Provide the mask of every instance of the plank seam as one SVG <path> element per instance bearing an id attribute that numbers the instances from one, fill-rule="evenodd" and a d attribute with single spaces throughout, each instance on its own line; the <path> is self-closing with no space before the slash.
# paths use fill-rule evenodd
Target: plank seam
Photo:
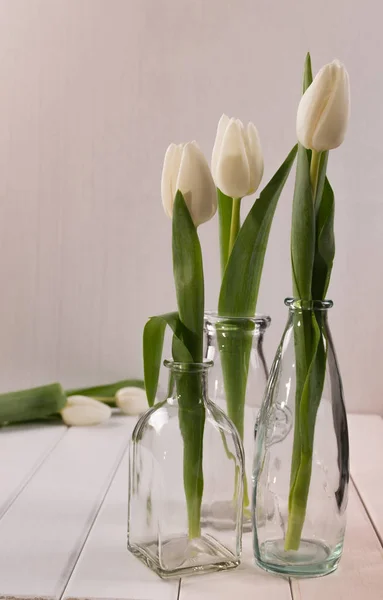
<path id="1" fill-rule="evenodd" d="M 3 518 L 31 481 L 32 479 L 38 472 L 61 441 L 68 432 L 68 428 L 66 428 L 59 437 L 47 450 L 40 458 L 35 464 L 30 472 L 15 491 L 14 495 L 7 499 L 0 510 L 0 520 Z"/>
<path id="2" fill-rule="evenodd" d="M 380 534 L 379 530 L 377 528 L 365 502 L 362 496 L 358 486 L 353 476 L 351 475 L 350 477 L 356 491 L 358 497 L 364 509 L 368 519 L 377 537 L 379 542 L 383 549 L 383 538 Z"/>
<path id="3" fill-rule="evenodd" d="M 98 508 L 95 512 L 94 516 L 91 521 L 87 532 L 77 554 L 72 567 L 69 572 L 67 580 L 62 592 L 58 597 L 58 600 L 63 600 L 74 572 L 81 556 L 83 552 L 85 546 L 93 529 L 93 527 L 97 519 L 104 504 L 107 495 L 111 487 L 114 480 L 116 474 L 121 464 L 124 459 L 126 452 L 130 442 L 130 437 L 127 442 L 124 446 L 119 457 L 116 462 L 115 466 L 111 473 L 108 484 L 107 485 L 105 491 L 101 497 L 100 502 Z M 69 596 L 66 600 L 67 600 L 71 597 Z"/>
<path id="4" fill-rule="evenodd" d="M 300 600 L 301 596 L 300 597 L 299 586 L 298 587 L 298 593 L 299 595 L 296 599 L 295 596 L 293 588 L 293 581 L 291 577 L 288 578 L 288 579 L 290 594 L 291 600 Z"/>

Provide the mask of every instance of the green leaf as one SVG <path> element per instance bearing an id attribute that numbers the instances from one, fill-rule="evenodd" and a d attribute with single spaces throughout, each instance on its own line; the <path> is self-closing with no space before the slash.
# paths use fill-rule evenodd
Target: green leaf
<path id="1" fill-rule="evenodd" d="M 221 273 L 222 278 L 223 278 L 229 255 L 230 235 L 232 211 L 233 200 L 231 197 L 227 196 L 217 188 L 218 200 L 219 229 L 220 251 Z"/>
<path id="2" fill-rule="evenodd" d="M 261 193 L 253 205 L 242 226 L 238 235 L 227 265 L 221 287 L 219 301 L 219 314 L 226 316 L 253 316 L 255 312 L 259 288 L 267 244 L 272 222 L 278 201 L 296 156 L 297 146 L 295 146 L 279 169 Z"/>
<path id="3" fill-rule="evenodd" d="M 325 298 L 329 284 L 332 270 L 335 253 L 334 218 L 334 193 L 328 180 L 326 177 L 322 197 L 317 211 L 316 228 L 316 247 L 312 288 L 312 298 L 320 300 Z"/>
<path id="4" fill-rule="evenodd" d="M 299 298 L 307 300 L 311 298 L 311 287 L 315 247 L 315 215 L 312 190 L 310 178 L 310 172 L 306 149 L 300 144 L 298 144 L 298 153 L 295 186 L 294 192 L 291 235 L 291 254 L 293 278 L 294 295 Z"/>
<path id="5" fill-rule="evenodd" d="M 157 390 L 162 357 L 163 344 L 165 331 L 167 325 L 173 330 L 174 337 L 178 339 L 178 355 L 177 360 L 184 362 L 192 362 L 193 358 L 184 344 L 183 339 L 185 336 L 184 328 L 179 319 L 177 311 L 150 318 L 145 326 L 143 336 L 143 351 L 144 371 L 145 387 L 148 400 L 149 406 L 153 406 Z"/>
<path id="6" fill-rule="evenodd" d="M 138 387 L 144 389 L 144 381 L 139 379 L 130 379 L 126 380 L 121 380 L 114 383 L 96 386 L 92 387 L 72 389 L 65 392 L 67 396 L 76 395 L 82 395 L 96 399 L 110 405 L 115 405 L 115 395 L 120 388 L 127 387 Z"/>
<path id="7" fill-rule="evenodd" d="M 10 422 L 13 423 L 30 421 L 45 418 L 57 413 L 64 408 L 67 400 L 64 391 L 59 383 L 52 384 L 24 390 L 11 392 L 0 395 L 0 423 Z"/>
<path id="8" fill-rule="evenodd" d="M 307 89 L 311 84 L 313 80 L 311 61 L 311 57 L 309 51 L 306 55 L 304 67 L 303 84 L 303 93 L 302 91 L 303 95 Z"/>
<path id="9" fill-rule="evenodd" d="M 201 249 L 197 231 L 181 192 L 177 191 L 173 208 L 172 246 L 173 250 L 173 268 L 176 291 L 179 318 L 185 328 L 183 332 L 183 341 L 195 361 L 200 363 L 203 359 L 203 331 L 204 309 L 204 281 Z"/>
<path id="10" fill-rule="evenodd" d="M 192 361 L 202 362 L 203 358 L 204 282 L 201 249 L 197 232 L 182 193 L 177 191 L 173 208 L 173 267 L 180 323 L 183 328 L 179 337 L 190 353 Z M 183 475 L 188 517 L 188 528 L 189 538 L 198 538 L 201 533 L 200 520 L 203 489 L 203 437 L 205 418 L 205 406 L 199 401 L 202 395 L 198 392 L 201 386 L 200 374 L 193 376 L 189 373 L 180 373 L 176 378 L 177 393 L 179 401 L 179 421 L 183 442 Z M 173 356 L 179 352 L 181 344 L 173 338 Z"/>
<path id="11" fill-rule="evenodd" d="M 205 404 L 201 402 L 202 394 L 202 382 L 200 373 L 185 372 L 176 374 L 174 382 L 177 395 L 179 408 L 178 413 L 180 430 L 183 440 L 183 477 L 185 494 L 187 506 L 189 538 L 200 537 L 201 531 L 200 518 L 204 483 L 203 474 L 203 444 L 205 417 Z"/>

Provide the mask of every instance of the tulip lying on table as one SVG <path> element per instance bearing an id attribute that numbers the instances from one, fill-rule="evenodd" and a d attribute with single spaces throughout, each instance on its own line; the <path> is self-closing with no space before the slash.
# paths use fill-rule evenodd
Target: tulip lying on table
<path id="1" fill-rule="evenodd" d="M 140 414 L 147 409 L 143 381 L 139 380 L 123 380 L 116 383 L 65 392 L 60 384 L 56 383 L 29 389 L 0 394 L 0 426 L 9 424 L 61 418 L 68 425 L 74 426 L 89 425 L 95 425 L 105 421 L 111 416 L 111 406 L 116 406 L 123 412 L 132 416 Z"/>
<path id="2" fill-rule="evenodd" d="M 81 426 L 96 425 L 104 422 L 110 418 L 112 412 L 110 406 L 86 396 L 76 395 L 67 397 L 67 404 L 60 412 L 62 418 L 65 424 L 71 426 Z"/>
<path id="3" fill-rule="evenodd" d="M 131 416 L 137 416 L 143 414 L 148 409 L 146 393 L 145 390 L 139 387 L 128 386 L 126 387 L 120 388 L 116 394 L 116 406 L 124 413 Z"/>

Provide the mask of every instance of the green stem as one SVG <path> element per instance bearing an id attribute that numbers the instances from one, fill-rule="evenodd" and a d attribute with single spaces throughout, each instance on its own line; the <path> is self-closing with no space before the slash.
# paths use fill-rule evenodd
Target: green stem
<path id="1" fill-rule="evenodd" d="M 179 406 L 179 420 L 181 433 L 183 440 L 183 474 L 188 520 L 188 531 L 190 540 L 201 536 L 201 508 L 204 484 L 203 473 L 203 441 L 205 418 L 205 407 L 202 399 L 204 383 L 201 373 L 184 373 L 175 375 L 175 383 Z"/>
<path id="2" fill-rule="evenodd" d="M 303 391 L 308 372 L 312 349 L 311 338 L 311 315 L 302 310 L 301 314 L 293 315 L 294 340 L 296 363 L 296 386 L 295 419 L 290 483 L 288 528 L 285 541 L 285 550 L 298 550 L 300 542 L 300 537 L 305 517 L 308 490 L 311 476 L 309 470 L 302 468 L 309 458 L 302 455 L 302 440 L 303 430 L 307 427 L 306 416 L 301 414 L 301 408 Z M 310 171 L 310 179 L 314 205 L 317 190 L 320 165 L 321 153 L 313 150 L 311 158 Z"/>
<path id="3" fill-rule="evenodd" d="M 228 260 L 229 256 L 229 252 L 230 232 L 233 200 L 231 197 L 224 195 L 217 187 L 218 201 L 219 231 L 220 252 L 221 272 L 221 278 L 223 278 Z"/>
<path id="4" fill-rule="evenodd" d="M 302 311 L 301 314 L 293 314 L 294 326 L 294 336 L 296 371 L 296 392 L 293 447 L 290 480 L 290 489 L 288 506 L 289 510 L 287 529 L 285 540 L 285 550 L 299 550 L 301 535 L 305 519 L 308 494 L 311 475 L 311 462 L 308 456 L 303 453 L 303 431 L 307 428 L 306 415 L 301 413 L 305 384 L 308 375 L 311 350 L 311 321 L 309 312 Z"/>
<path id="5" fill-rule="evenodd" d="M 289 503 L 289 514 L 285 545 L 286 551 L 299 549 L 305 518 L 310 485 L 314 444 L 316 417 L 321 399 L 325 376 L 326 366 L 326 352 L 322 316 L 311 311 L 302 311 L 302 321 L 297 329 L 303 330 L 303 335 L 295 335 L 296 361 L 296 403 L 293 450 L 291 472 Z"/>
<path id="6" fill-rule="evenodd" d="M 253 332 L 248 330 L 248 323 L 244 320 L 243 324 L 230 326 L 227 324 L 221 328 L 217 328 L 217 339 L 219 350 L 224 383 L 227 415 L 234 424 L 242 441 L 244 440 L 244 419 L 246 392 L 250 359 Z M 248 485 L 246 475 L 244 481 L 244 507 L 247 508 L 250 503 L 248 492 Z M 245 460 L 250 460 L 250 457 L 245 458 Z"/>
<path id="7" fill-rule="evenodd" d="M 320 166 L 321 152 L 315 151 L 317 150 L 312 150 L 311 162 L 310 167 L 310 178 L 312 187 L 314 204 L 315 202 L 317 189 L 318 185 L 318 181 Z"/>
<path id="8" fill-rule="evenodd" d="M 241 198 L 233 198 L 232 212 L 231 221 L 230 233 L 229 246 L 229 258 L 231 253 L 239 231 L 240 227 L 240 214 Z"/>
<path id="9" fill-rule="evenodd" d="M 299 469 L 297 474 L 293 497 L 289 511 L 289 516 L 287 530 L 285 540 L 285 550 L 298 550 L 300 545 L 302 531 L 305 519 L 307 502 L 311 478 L 312 462 L 312 452 L 306 454 L 302 453 Z"/>

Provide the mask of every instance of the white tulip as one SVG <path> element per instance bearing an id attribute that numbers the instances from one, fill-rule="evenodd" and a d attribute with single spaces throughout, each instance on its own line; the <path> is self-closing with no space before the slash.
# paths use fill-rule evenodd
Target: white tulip
<path id="1" fill-rule="evenodd" d="M 148 408 L 148 404 L 146 395 L 145 390 L 137 387 L 124 387 L 119 390 L 116 394 L 116 404 L 120 409 L 124 413 L 131 416 L 136 416 L 141 414 L 145 412 Z"/>
<path id="2" fill-rule="evenodd" d="M 65 424 L 72 426 L 81 426 L 96 425 L 108 420 L 111 415 L 111 408 L 105 404 L 89 397 L 77 395 L 67 397 L 67 404 L 61 411 L 62 418 Z"/>
<path id="3" fill-rule="evenodd" d="M 336 60 L 324 66 L 318 73 L 302 97 L 297 111 L 297 136 L 299 141 L 305 148 L 314 150 L 318 152 L 334 149 L 341 145 L 344 139 L 348 123 L 350 111 L 350 97 L 349 78 L 346 69 L 339 61 Z"/>
<path id="4" fill-rule="evenodd" d="M 194 223 L 196 227 L 212 218 L 217 210 L 217 196 L 215 187 L 208 164 L 203 154 L 195 141 L 179 145 L 171 144 L 166 151 L 162 173 L 161 192 L 163 205 L 167 215 L 172 219 L 174 199 L 178 190 L 182 193 Z"/>
<path id="5" fill-rule="evenodd" d="M 264 166 L 263 155 L 258 132 L 254 124 L 250 121 L 245 129 L 242 122 L 238 119 L 230 118 L 223 114 L 218 124 L 215 143 L 213 149 L 211 166 L 213 178 L 217 187 L 225 194 L 233 198 L 242 198 L 255 192 L 259 187 L 263 174 Z"/>

